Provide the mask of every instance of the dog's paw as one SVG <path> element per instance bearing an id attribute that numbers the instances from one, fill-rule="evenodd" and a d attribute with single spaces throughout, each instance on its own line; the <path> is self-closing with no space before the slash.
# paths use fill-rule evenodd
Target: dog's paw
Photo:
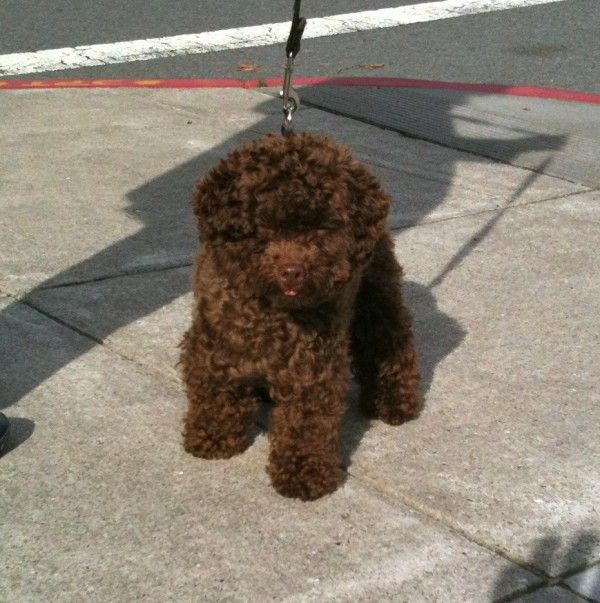
<path id="1" fill-rule="evenodd" d="M 313 500 L 335 491 L 342 481 L 342 473 L 338 458 L 326 456 L 292 455 L 280 455 L 282 456 L 271 455 L 271 460 L 267 470 L 270 476 L 273 486 L 277 492 L 284 496 L 306 500 Z"/>
<path id="2" fill-rule="evenodd" d="M 238 435 L 231 435 L 218 438 L 212 437 L 202 430 L 201 431 L 189 432 L 184 433 L 184 449 L 189 453 L 197 457 L 207 459 L 228 459 L 245 451 L 248 446 L 248 441 L 246 437 L 241 437 Z"/>
<path id="3" fill-rule="evenodd" d="M 417 407 L 407 407 L 404 409 L 400 407 L 385 407 L 377 410 L 376 414 L 376 418 L 389 425 L 400 425 L 417 417 L 419 412 Z"/>
<path id="4" fill-rule="evenodd" d="M 419 391 L 407 393 L 402 395 L 390 396 L 389 392 L 383 393 L 367 400 L 361 398 L 360 405 L 363 413 L 370 418 L 377 419 L 391 425 L 400 425 L 417 417 L 422 407 L 422 397 Z"/>
<path id="5" fill-rule="evenodd" d="M 401 396 L 394 400 L 388 400 L 376 402 L 375 407 L 375 417 L 390 425 L 399 425 L 404 423 L 417 417 L 421 409 L 422 402 L 419 392 L 413 392 L 413 393 Z"/>

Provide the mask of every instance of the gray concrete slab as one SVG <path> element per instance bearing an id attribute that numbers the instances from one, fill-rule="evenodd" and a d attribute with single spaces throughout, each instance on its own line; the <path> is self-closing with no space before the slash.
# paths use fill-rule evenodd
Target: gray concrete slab
<path id="1" fill-rule="evenodd" d="M 573 590 L 593 601 L 600 601 L 600 565 L 596 565 L 588 569 L 573 576 L 565 581 Z"/>
<path id="2" fill-rule="evenodd" d="M 1 169 L 3 206 L 0 226 L 4 234 L 0 248 L 0 289 L 19 295 L 35 286 L 46 287 L 189 263 L 196 242 L 189 206 L 194 181 L 237 143 L 267 131 L 278 131 L 281 116 L 279 103 L 260 93 L 235 90 L 55 90 L 2 93 L 0 105 L 7 118 L 0 127 L 3 140 Z M 401 137 L 375 128 L 314 110 L 304 112 L 302 126 L 328 132 L 354 148 L 358 157 L 372 164 L 396 201 L 391 223 L 397 226 L 493 208 L 520 185 L 503 166 L 479 159 L 476 176 L 471 168 L 472 156 Z M 516 202 L 537 200 L 582 189 L 566 183 L 539 177 Z"/>
<path id="3" fill-rule="evenodd" d="M 0 95 L 2 149 L 0 163 L 2 206 L 0 225 L 3 234 L 0 246 L 0 289 L 19 294 L 35 286 L 49 286 L 180 264 L 190 260 L 195 238 L 189 205 L 194 181 L 232 146 L 255 134 L 248 134 L 247 127 L 262 118 L 247 101 L 243 91 L 227 90 L 198 91 L 191 97 L 176 91 L 116 90 L 33 90 Z"/>
<path id="4" fill-rule="evenodd" d="M 306 87 L 301 89 L 301 97 L 308 103 L 420 138 L 435 141 L 447 146 L 502 160 L 511 164 L 541 171 L 548 174 L 596 187 L 600 186 L 600 171 L 597 160 L 600 142 L 600 106 L 596 105 L 458 91 L 362 87 Z"/>
<path id="5" fill-rule="evenodd" d="M 151 375 L 100 345 L 75 359 L 21 399 L 8 413 L 20 436 L 0 462 L 1 571 L 0 592 L 9 593 L 11 600 L 27 601 L 83 599 L 93 601 L 169 600 L 184 601 L 298 601 L 447 600 L 478 601 L 490 594 L 505 596 L 536 583 L 537 578 L 458 534 L 350 478 L 337 493 L 311 504 L 282 498 L 271 489 L 264 468 L 267 453 L 265 437 L 260 435 L 247 452 L 229 461 L 208 462 L 184 454 L 179 435 L 184 399 L 179 387 Z M 80 336 L 22 304 L 3 302 L 0 345 L 4 353 L 28 342 L 32 363 L 9 368 L 26 380 L 36 359 L 36 347 L 81 348 Z M 511 583 L 497 578 L 509 574 Z"/>
<path id="6" fill-rule="evenodd" d="M 396 238 L 397 253 L 407 270 L 409 304 L 415 314 L 418 346 L 423 357 L 426 404 L 422 417 L 398 429 L 375 423 L 365 434 L 351 461 L 350 472 L 402 497 L 405 501 L 484 542 L 549 574 L 557 575 L 600 558 L 600 481 L 597 470 L 600 459 L 600 406 L 599 402 L 600 380 L 597 359 L 600 287 L 598 258 L 600 197 L 595 193 L 515 208 L 507 212 L 424 225 L 400 232 Z"/>
<path id="7" fill-rule="evenodd" d="M 5 92 L 0 96 L 0 108 L 8 118 L 0 127 L 3 210 L 0 215 L 0 227 L 4 235 L 0 243 L 0 290 L 19 295 L 35 287 L 44 288 L 189 263 L 195 247 L 195 235 L 189 205 L 194 181 L 235 145 L 266 131 L 278 131 L 281 115 L 279 103 L 263 93 L 237 90 L 53 90 Z M 409 139 L 321 111 L 311 110 L 302 113 L 301 128 L 325 131 L 351 146 L 358 157 L 372 164 L 395 200 L 391 223 L 398 226 L 492 209 L 515 193 L 517 204 L 584 190 L 578 186 L 545 177 L 537 178 L 520 192 L 525 173 L 470 155 Z"/>

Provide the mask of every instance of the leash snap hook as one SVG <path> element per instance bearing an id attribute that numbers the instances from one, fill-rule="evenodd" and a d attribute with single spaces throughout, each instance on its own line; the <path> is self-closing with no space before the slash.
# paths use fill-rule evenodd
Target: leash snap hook
<path id="1" fill-rule="evenodd" d="M 285 73 L 283 87 L 279 95 L 283 100 L 283 111 L 286 116 L 286 119 L 291 120 L 292 114 L 296 112 L 300 105 L 300 98 L 297 92 L 291 85 L 293 66 L 293 57 L 291 53 L 289 53 L 285 69 Z"/>
<path id="2" fill-rule="evenodd" d="M 282 126 L 282 134 L 291 131 L 291 123 L 293 114 L 297 111 L 300 106 L 300 98 L 296 90 L 291 85 L 294 58 L 292 53 L 290 52 L 287 58 L 283 87 L 279 94 L 283 101 L 283 108 L 284 118 Z"/>
<path id="3" fill-rule="evenodd" d="M 283 111 L 284 117 L 281 129 L 283 135 L 291 132 L 291 123 L 293 114 L 297 111 L 300 106 L 300 98 L 298 94 L 291 85 L 294 60 L 300 49 L 300 44 L 303 32 L 306 25 L 306 19 L 300 16 L 300 8 L 301 0 L 295 0 L 293 17 L 289 36 L 286 47 L 286 61 L 283 86 L 279 95 L 283 102 Z"/>

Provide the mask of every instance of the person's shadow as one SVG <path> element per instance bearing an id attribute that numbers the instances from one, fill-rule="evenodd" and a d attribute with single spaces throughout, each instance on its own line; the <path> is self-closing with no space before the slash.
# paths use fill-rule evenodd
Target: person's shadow
<path id="1" fill-rule="evenodd" d="M 495 603 L 506 603 L 519 600 L 527 593 L 562 584 L 562 588 L 571 589 L 586 597 L 588 601 L 600 601 L 600 572 L 580 583 L 577 576 L 594 563 L 593 557 L 600 545 L 600 534 L 593 530 L 581 530 L 576 534 L 571 542 L 563 544 L 559 536 L 551 534 L 536 541 L 533 552 L 529 558 L 525 560 L 524 565 L 533 572 L 540 576 L 540 581 L 531 587 L 515 591 L 515 587 L 522 575 L 522 570 L 516 565 L 509 566 L 499 574 L 492 587 L 489 599 Z M 553 577 L 546 575 L 540 568 L 549 568 Z"/>
<path id="2" fill-rule="evenodd" d="M 38 285 L 18 302 L 6 305 L 0 313 L 0 409 L 9 407 L 68 364 L 103 341 L 115 331 L 148 315 L 190 291 L 189 276 L 186 271 L 167 269 L 189 265 L 197 243 L 190 202 L 195 181 L 221 157 L 242 142 L 257 137 L 265 130 L 278 131 L 281 115 L 281 101 L 266 96 L 259 108 L 266 117 L 210 150 L 174 168 L 128 193 L 129 209 L 144 225 L 140 230 Z M 66 318 L 46 314 L 41 301 L 44 290 L 98 280 L 105 280 L 111 276 L 157 270 L 161 270 L 165 286 L 157 286 L 156 279 L 137 279 L 135 295 L 118 294 L 109 299 L 91 300 L 84 310 L 94 325 L 93 335 L 73 326 Z M 428 390 L 437 364 L 461 342 L 465 330 L 451 318 L 439 311 L 431 289 L 416 283 L 408 283 L 408 304 L 415 315 L 418 346 L 423 359 L 424 390 Z M 425 192 L 416 199 L 414 191 L 394 191 L 390 226 L 396 228 L 420 222 L 445 200 L 449 180 L 428 180 Z M 553 150 L 565 143 L 563 137 L 533 135 L 523 135 L 510 143 L 513 155 L 532 150 Z M 346 136 L 344 130 L 328 131 L 322 127 L 322 115 L 310 110 L 296 115 L 295 124 L 298 130 L 316 130 L 329 134 L 344 144 Z M 346 430 L 346 459 L 358 445 L 367 424 L 353 422 L 354 427 Z M 454 136 L 450 106 L 439 114 L 437 127 L 448 137 Z M 63 346 L 58 344 L 65 325 L 72 328 L 71 335 Z M 439 165 L 440 171 L 452 173 L 452 160 L 448 159 L 446 165 Z M 148 268 L 147 257 L 159 258 Z M 47 329 L 49 317 L 55 324 Z M 356 93 L 349 87 L 347 97 Z M 478 157 L 470 154 L 471 159 L 476 162 Z"/>

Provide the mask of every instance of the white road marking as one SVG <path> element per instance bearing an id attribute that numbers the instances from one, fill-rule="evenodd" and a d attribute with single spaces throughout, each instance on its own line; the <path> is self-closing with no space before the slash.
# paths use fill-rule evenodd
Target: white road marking
<path id="1" fill-rule="evenodd" d="M 175 56 L 270 45 L 285 42 L 289 33 L 290 23 L 285 22 L 199 33 L 104 44 L 100 44 L 0 55 L 0 76 L 20 75 L 136 61 L 142 61 Z M 566 0 L 445 0 L 434 2 L 309 19 L 303 39 L 322 37 L 458 17 L 469 15 L 561 2 Z"/>

